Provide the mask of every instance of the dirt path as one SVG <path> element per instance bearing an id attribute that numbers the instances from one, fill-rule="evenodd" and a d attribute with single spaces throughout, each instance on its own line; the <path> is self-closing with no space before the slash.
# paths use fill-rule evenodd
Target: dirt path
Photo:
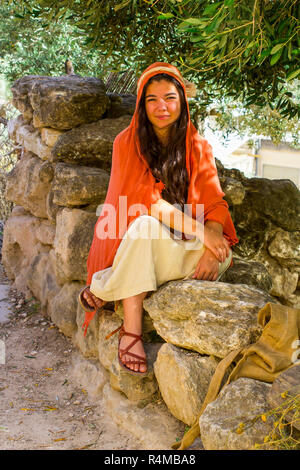
<path id="1" fill-rule="evenodd" d="M 68 338 L 59 332 L 57 327 L 41 314 L 38 303 L 35 299 L 25 300 L 23 295 L 10 288 L 9 295 L 9 302 L 11 306 L 9 321 L 0 324 L 0 339 L 5 344 L 5 362 L 0 358 L 0 449 L 12 450 L 65 449 L 74 449 L 129 450 L 138 449 L 136 439 L 130 437 L 113 424 L 101 406 L 101 400 L 93 401 L 88 397 L 86 392 L 71 381 L 69 372 L 72 365 L 72 359 L 77 351 Z M 11 281 L 7 279 L 2 265 L 0 263 L 0 284 L 12 285 Z"/>

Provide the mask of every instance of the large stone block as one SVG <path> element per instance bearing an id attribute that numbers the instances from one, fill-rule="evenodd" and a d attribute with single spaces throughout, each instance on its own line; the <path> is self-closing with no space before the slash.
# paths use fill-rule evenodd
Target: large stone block
<path id="1" fill-rule="evenodd" d="M 39 131 L 30 124 L 26 123 L 21 115 L 9 121 L 8 127 L 8 131 L 11 139 L 16 141 L 20 145 L 21 145 L 29 152 L 31 152 L 43 160 L 49 159 L 51 161 L 53 158 L 51 154 L 51 148 L 42 141 Z"/>
<path id="2" fill-rule="evenodd" d="M 275 233 L 268 245 L 268 251 L 271 256 L 277 260 L 278 260 L 280 264 L 287 267 L 295 268 L 297 267 L 300 272 L 300 231 L 289 232 L 279 229 Z"/>
<path id="3" fill-rule="evenodd" d="M 233 284 L 245 284 L 249 285 L 254 286 L 267 292 L 270 292 L 272 285 L 272 278 L 264 264 L 259 262 L 242 260 L 235 257 L 233 259 L 233 266 L 225 272 L 221 279 L 223 282 Z"/>
<path id="4" fill-rule="evenodd" d="M 255 287 L 242 284 L 229 284 L 221 282 L 216 282 L 193 280 L 169 281 L 144 301 L 144 308 L 149 314 L 159 335 L 166 341 L 180 347 L 208 355 L 214 355 L 221 358 L 225 357 L 229 352 L 246 346 L 256 341 L 261 333 L 261 328 L 257 322 L 257 312 L 268 302 L 275 302 L 271 296 Z"/>
<path id="5" fill-rule="evenodd" d="M 54 129 L 45 127 L 41 129 L 41 136 L 42 142 L 44 142 L 47 146 L 52 148 L 55 144 L 57 140 L 63 133 L 63 131 L 61 131 Z"/>
<path id="6" fill-rule="evenodd" d="M 91 398 L 99 399 L 101 397 L 104 385 L 108 382 L 108 373 L 101 365 L 97 360 L 83 358 L 80 354 L 75 354 L 77 355 L 73 355 L 72 361 L 72 365 L 70 370 L 72 377 L 80 387 L 83 387 Z"/>
<path id="7" fill-rule="evenodd" d="M 294 357 L 291 359 L 294 361 L 294 365 L 277 376 L 272 384 L 267 397 L 267 400 L 272 409 L 276 409 L 283 418 L 285 422 L 292 423 L 293 427 L 300 431 L 300 425 L 299 404 L 297 408 L 297 401 L 299 400 L 300 390 L 300 362 L 299 358 L 300 354 L 300 345 L 296 340 L 294 344 Z"/>
<path id="8" fill-rule="evenodd" d="M 114 140 L 116 136 L 130 124 L 131 116 L 125 116 L 115 119 L 104 119 L 88 124 L 84 124 L 66 132 L 58 138 L 52 150 L 53 159 L 77 164 L 101 166 L 102 169 L 110 170 L 111 166 L 111 158 Z"/>
<path id="9" fill-rule="evenodd" d="M 124 393 L 130 401 L 137 403 L 140 405 L 151 401 L 158 390 L 157 382 L 154 375 L 153 364 L 156 359 L 157 353 L 161 345 L 160 343 L 150 344 L 144 343 L 145 352 L 147 356 L 148 370 L 148 374 L 144 377 L 138 377 L 129 374 L 120 367 L 118 360 L 118 335 L 117 333 L 106 340 L 107 335 L 118 328 L 122 323 L 118 315 L 113 312 L 104 311 L 100 317 L 99 326 L 99 362 L 110 372 L 110 383 L 113 389 Z"/>
<path id="10" fill-rule="evenodd" d="M 270 291 L 270 294 L 283 299 L 290 299 L 295 292 L 297 288 L 298 278 L 298 272 L 287 267 L 282 266 L 277 259 L 270 256 L 266 250 L 262 250 L 260 254 L 260 261 L 264 264 L 271 276 L 272 280 L 272 287 Z"/>
<path id="11" fill-rule="evenodd" d="M 78 302 L 77 301 L 77 297 L 82 285 L 77 282 L 73 282 L 64 285 L 59 291 L 56 296 L 52 298 L 50 303 L 48 311 L 50 315 L 52 322 L 57 325 L 60 331 L 65 335 L 72 339 L 77 330 L 77 322 L 76 322 Z"/>
<path id="12" fill-rule="evenodd" d="M 21 206 L 15 206 L 10 216 L 4 226 L 2 253 L 2 263 L 9 278 L 14 279 L 17 288 L 27 294 L 29 293 L 28 288 L 28 281 L 30 274 L 28 270 L 36 256 L 40 254 L 48 254 L 53 240 L 53 227 L 47 220 L 34 217 Z"/>
<path id="13" fill-rule="evenodd" d="M 267 402 L 267 395 L 271 386 L 270 384 L 249 378 L 239 378 L 239 379 L 225 386 L 221 391 L 218 398 L 207 406 L 199 420 L 200 431 L 203 444 L 206 450 L 251 450 L 255 449 L 255 444 L 262 444 L 266 435 L 271 431 L 273 422 L 271 417 L 265 422 L 259 417 L 271 408 Z"/>
<path id="14" fill-rule="evenodd" d="M 14 104 L 23 114 L 26 110 L 26 117 L 29 117 L 31 111 L 33 119 L 33 125 L 38 128 L 47 127 L 61 130 L 70 129 L 84 123 L 92 122 L 100 119 L 106 110 L 109 100 L 107 96 L 104 84 L 100 79 L 89 77 L 82 77 L 75 75 L 68 75 L 59 77 L 31 76 L 25 76 L 13 83 L 12 89 Z"/>
<path id="15" fill-rule="evenodd" d="M 73 281 L 86 281 L 87 273 L 87 259 L 94 233 L 94 229 L 97 219 L 97 215 L 78 209 L 73 209 L 65 208 L 57 214 L 56 221 L 56 233 L 54 241 L 55 259 L 57 280 L 60 285 Z"/>
<path id="16" fill-rule="evenodd" d="M 14 82 L 11 88 L 13 96 L 12 104 L 21 112 L 24 118 L 27 122 L 31 121 L 33 116 L 33 110 L 31 104 L 30 105 L 29 93 L 31 89 L 34 82 L 38 81 L 42 81 L 48 77 L 33 75 L 28 75 L 23 77 L 22 77 Z"/>
<path id="17" fill-rule="evenodd" d="M 48 308 L 51 303 L 61 288 L 57 284 L 50 253 L 40 253 L 30 260 L 29 266 L 26 272 L 26 283 L 33 295 L 40 301 L 42 310 L 43 312 L 48 314 L 50 313 Z"/>
<path id="18" fill-rule="evenodd" d="M 46 199 L 51 186 L 50 182 L 45 181 L 43 162 L 38 157 L 30 155 L 30 157 L 20 160 L 7 176 L 6 194 L 6 198 L 14 203 L 23 207 L 36 217 L 47 218 Z"/>
<path id="19" fill-rule="evenodd" d="M 55 167 L 55 172 L 52 184 L 51 191 L 53 195 L 52 200 L 55 205 L 62 206 L 74 206 L 90 204 L 94 202 L 100 204 L 104 202 L 109 182 L 109 174 L 105 171 L 99 168 L 80 166 L 63 163 L 58 163 Z"/>
<path id="20" fill-rule="evenodd" d="M 232 212 L 240 243 L 234 248 L 237 254 L 248 259 L 253 258 L 259 260 L 257 256 L 262 248 L 264 248 L 268 233 L 278 227 L 286 231 L 291 232 L 299 230 L 300 224 L 300 192 L 294 183 L 289 180 L 271 180 L 264 178 L 244 178 L 243 182 L 246 192 L 245 196 L 241 204 L 234 205 Z"/>
<path id="21" fill-rule="evenodd" d="M 165 343 L 159 350 L 156 361 L 154 364 L 154 370 L 161 394 L 170 412 L 178 419 L 190 426 L 194 424 L 195 420 L 199 413 L 203 402 L 211 379 L 218 364 L 218 360 L 212 356 L 201 356 L 197 353 L 181 349 L 171 344 Z"/>
<path id="22" fill-rule="evenodd" d="M 162 450 L 171 449 L 171 446 L 176 440 L 181 438 L 184 432 L 185 425 L 170 414 L 163 402 L 157 403 L 150 403 L 141 408 L 137 408 L 135 404 L 126 399 L 122 394 L 114 390 L 107 383 L 103 389 L 103 405 L 115 423 L 137 439 L 143 445 L 143 449 L 148 450 Z"/>
<path id="23" fill-rule="evenodd" d="M 52 246 L 54 243 L 56 229 L 56 225 L 52 222 L 50 220 L 44 219 L 39 219 L 40 224 L 37 226 L 36 231 L 36 238 L 43 244 Z"/>
<path id="24" fill-rule="evenodd" d="M 90 359 L 98 359 L 99 328 L 99 315 L 98 310 L 91 321 L 87 330 L 86 336 L 84 336 L 84 332 L 83 325 L 85 318 L 85 313 L 79 303 L 78 303 L 76 319 L 77 326 L 77 330 L 73 338 L 74 343 L 78 348 L 84 357 Z M 86 285 L 82 284 L 81 289 Z"/>
<path id="25" fill-rule="evenodd" d="M 132 116 L 134 113 L 136 105 L 136 95 L 124 94 L 111 93 L 107 93 L 110 101 L 108 108 L 105 114 L 106 118 L 117 118 L 126 115 Z"/>

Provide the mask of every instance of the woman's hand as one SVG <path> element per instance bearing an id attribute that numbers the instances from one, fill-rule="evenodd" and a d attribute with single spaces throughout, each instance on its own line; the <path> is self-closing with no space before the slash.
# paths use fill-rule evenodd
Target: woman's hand
<path id="1" fill-rule="evenodd" d="M 217 279 L 219 271 L 219 263 L 216 257 L 209 249 L 205 249 L 204 253 L 201 257 L 196 267 L 196 269 L 192 277 L 194 279 L 214 281 Z"/>
<path id="2" fill-rule="evenodd" d="M 87 287 L 84 291 L 82 295 L 87 302 L 90 306 L 95 308 L 96 309 L 102 306 L 102 305 L 106 302 L 101 299 L 97 297 L 90 291 L 89 287 Z"/>
<path id="3" fill-rule="evenodd" d="M 204 227 L 204 243 L 207 248 L 213 253 L 218 261 L 222 263 L 229 256 L 230 250 L 230 246 L 228 242 L 224 237 L 223 234 L 211 228 L 207 224 Z"/>

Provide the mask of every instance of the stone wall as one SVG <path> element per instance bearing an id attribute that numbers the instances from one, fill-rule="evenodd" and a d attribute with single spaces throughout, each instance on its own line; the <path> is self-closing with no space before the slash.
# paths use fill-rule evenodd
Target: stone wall
<path id="1" fill-rule="evenodd" d="M 299 192 L 294 184 L 287 180 L 246 179 L 238 170 L 226 170 L 217 162 L 220 179 L 241 242 L 234 249 L 234 265 L 219 283 L 193 280 L 168 282 L 144 301 L 144 337 L 150 372 L 143 379 L 129 375 L 120 370 L 117 358 L 117 334 L 106 341 L 105 336 L 121 324 L 123 312 L 120 305 L 116 313 L 109 302 L 103 314 L 94 316 L 85 339 L 81 328 L 85 315 L 77 300 L 78 293 L 86 281 L 86 262 L 97 218 L 96 209 L 104 201 L 108 185 L 113 141 L 117 134 L 129 125 L 135 105 L 135 97 L 106 93 L 102 80 L 71 75 L 58 77 L 26 76 L 16 81 L 12 88 L 15 107 L 22 113 L 8 124 L 11 139 L 22 146 L 21 159 L 7 177 L 6 198 L 16 204 L 4 227 L 2 261 L 7 275 L 13 282 L 13 286 L 29 297 L 33 295 L 39 300 L 43 311 L 78 348 L 80 355 L 74 373 L 96 395 L 101 393 L 114 420 L 145 443 L 145 448 L 166 448 L 181 435 L 186 425 L 192 424 L 203 402 L 210 380 L 219 361 L 231 351 L 255 342 L 261 333 L 257 320 L 257 312 L 267 301 L 299 306 L 299 281 L 300 263 L 299 240 Z M 239 389 L 249 397 L 248 416 L 268 408 L 266 397 L 270 385 L 243 379 Z M 250 448 L 256 442 L 261 441 L 268 427 L 261 427 L 246 439 L 236 434 L 234 441 L 237 448 Z M 203 417 L 202 437 L 206 448 L 210 448 L 210 428 Z M 213 448 L 232 448 L 221 439 Z M 240 420 L 233 410 L 228 411 L 233 420 Z M 234 394 L 238 381 L 227 391 Z"/>

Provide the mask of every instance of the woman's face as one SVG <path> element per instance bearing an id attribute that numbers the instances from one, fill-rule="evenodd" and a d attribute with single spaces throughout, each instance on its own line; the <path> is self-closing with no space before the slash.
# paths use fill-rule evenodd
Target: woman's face
<path id="1" fill-rule="evenodd" d="M 160 131 L 164 130 L 173 124 L 179 117 L 181 113 L 181 106 L 179 93 L 175 85 L 167 80 L 162 80 L 160 81 L 154 81 L 148 86 L 145 97 L 145 105 L 147 117 L 152 124 L 155 131 Z"/>

